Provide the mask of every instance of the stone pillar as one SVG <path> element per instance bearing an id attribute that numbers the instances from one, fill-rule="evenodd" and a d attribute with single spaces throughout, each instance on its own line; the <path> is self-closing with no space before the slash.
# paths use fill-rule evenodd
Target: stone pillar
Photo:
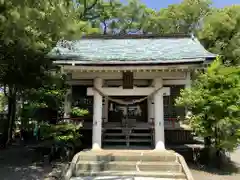
<path id="1" fill-rule="evenodd" d="M 72 86 L 70 86 L 66 93 L 64 103 L 64 118 L 70 118 L 71 109 L 72 107 L 71 108 L 72 104 Z"/>
<path id="2" fill-rule="evenodd" d="M 154 117 L 155 123 L 154 121 L 155 127 L 155 149 L 158 150 L 163 150 L 165 149 L 165 145 L 164 128 L 164 115 L 163 98 L 163 94 L 162 90 L 159 90 L 158 92 L 154 94 Z M 157 89 L 163 86 L 163 82 L 161 78 L 155 78 L 154 81 L 154 85 L 156 89 Z"/>
<path id="3" fill-rule="evenodd" d="M 93 124 L 92 131 L 93 129 L 92 136 L 92 148 L 93 150 L 97 150 L 101 149 L 102 137 L 102 96 L 96 91 L 94 91 L 94 98 L 93 96 L 94 101 L 93 108 Z M 102 88 L 102 79 L 98 78 L 94 79 L 94 87 L 98 88 L 98 89 Z"/>

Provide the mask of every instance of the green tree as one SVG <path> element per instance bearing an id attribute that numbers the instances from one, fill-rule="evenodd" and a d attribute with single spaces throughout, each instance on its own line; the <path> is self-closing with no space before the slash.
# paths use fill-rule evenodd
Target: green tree
<path id="1" fill-rule="evenodd" d="M 186 33 L 184 34 L 195 33 L 201 26 L 202 20 L 211 10 L 211 1 L 209 0 L 183 0 L 181 3 L 177 4 L 170 5 L 166 8 L 163 8 L 158 11 L 157 12 L 152 10 L 150 12 L 148 9 L 149 13 L 147 24 L 149 25 L 145 25 L 145 32 L 150 32 L 156 34 L 161 33 Z"/>
<path id="2" fill-rule="evenodd" d="M 29 118 L 37 120 L 43 120 L 48 121 L 50 120 L 46 113 L 51 112 L 49 111 L 55 112 L 62 116 L 63 112 L 63 108 L 66 91 L 68 86 L 65 83 L 65 75 L 60 72 L 57 72 L 48 76 L 48 77 L 43 84 L 43 86 L 38 88 L 27 89 L 25 90 L 23 95 L 21 96 L 24 103 L 21 115 L 23 121 L 27 121 Z M 45 110 L 50 110 L 48 111 L 43 111 Z"/>
<path id="3" fill-rule="evenodd" d="M 202 137 L 210 139 L 210 144 L 219 152 L 222 150 L 226 150 L 231 151 L 239 145 L 240 141 L 240 92 L 240 68 L 234 67 L 226 67 L 221 64 L 219 58 L 208 69 L 206 73 L 201 73 L 198 77 L 193 83 L 191 88 L 183 90 L 181 93 L 181 97 L 177 98 L 177 105 L 186 107 L 190 110 L 192 114 L 189 118 L 189 122 L 196 134 Z"/>
<path id="4" fill-rule="evenodd" d="M 222 8 L 224 9 L 215 9 L 204 18 L 202 27 L 198 33 L 198 35 L 200 39 L 204 44 L 206 48 L 215 53 L 223 56 L 224 63 L 228 63 L 236 65 L 236 64 L 240 64 L 240 9 L 240 5 L 233 5 L 233 6 Z"/>
<path id="5" fill-rule="evenodd" d="M 152 33 L 156 34 L 173 33 L 195 33 L 199 29 L 203 19 L 211 10 L 211 0 L 185 0 L 178 4 L 171 5 L 167 8 L 164 8 L 158 11 L 153 9 L 149 8 L 139 0 L 128 0 L 124 3 L 119 0 L 92 0 L 88 1 L 84 0 L 76 0 L 79 7 L 79 16 L 81 20 L 88 21 L 95 27 L 102 29 L 102 34 L 127 34 L 131 33 L 146 34 Z"/>
<path id="6" fill-rule="evenodd" d="M 144 26 L 147 22 L 149 15 L 152 10 L 138 0 L 128 0 L 125 4 L 119 0 L 100 0 L 96 1 L 94 0 L 87 2 L 84 0 L 77 0 L 80 8 L 80 20 L 86 20 L 91 22 L 92 26 L 102 29 L 102 34 L 119 34 L 138 33 L 142 33 Z"/>
<path id="7" fill-rule="evenodd" d="M 8 99 L 8 127 L 4 128 L 8 131 L 8 139 L 11 139 L 12 129 L 16 113 L 16 101 L 18 96 L 27 89 L 40 87 L 52 66 L 50 60 L 45 57 L 45 56 L 60 39 L 75 39 L 79 37 L 84 33 L 93 33 L 98 30 L 91 27 L 90 23 L 79 20 L 79 10 L 72 1 L 62 0 L 54 0 L 50 1 L 44 0 L 38 2 L 34 1 L 24 0 L 20 1 L 16 0 L 0 0 L 0 7 L 1 12 L 0 17 L 0 82 L 4 87 L 4 92 Z"/>
<path id="8" fill-rule="evenodd" d="M 148 15 L 148 8 L 138 0 L 128 0 L 128 2 L 126 5 L 124 4 L 119 8 L 118 9 L 115 19 L 112 19 L 112 21 L 109 25 L 110 29 L 111 30 L 113 34 L 119 34 L 138 33 L 142 33 L 145 22 L 146 23 Z"/>
<path id="9" fill-rule="evenodd" d="M 5 95 L 2 91 L 0 94 L 0 112 L 4 112 L 5 110 L 6 104 L 7 106 L 7 100 Z"/>

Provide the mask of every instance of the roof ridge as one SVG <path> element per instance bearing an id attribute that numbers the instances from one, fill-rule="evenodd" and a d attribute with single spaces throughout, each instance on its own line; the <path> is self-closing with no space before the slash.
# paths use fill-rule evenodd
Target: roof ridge
<path id="1" fill-rule="evenodd" d="M 193 36 L 189 34 L 180 33 L 176 33 L 174 34 L 134 34 L 116 35 L 107 35 L 95 34 L 83 36 L 82 39 L 150 39 L 173 38 L 190 38 Z"/>

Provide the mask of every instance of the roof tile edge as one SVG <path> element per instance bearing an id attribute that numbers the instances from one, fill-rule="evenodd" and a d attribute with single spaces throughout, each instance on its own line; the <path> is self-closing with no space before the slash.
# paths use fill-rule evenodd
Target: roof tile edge
<path id="1" fill-rule="evenodd" d="M 82 39 L 150 39 L 167 38 L 190 38 L 193 36 L 189 34 L 176 33 L 178 34 L 133 34 L 117 35 L 103 35 L 95 34 L 83 36 Z"/>

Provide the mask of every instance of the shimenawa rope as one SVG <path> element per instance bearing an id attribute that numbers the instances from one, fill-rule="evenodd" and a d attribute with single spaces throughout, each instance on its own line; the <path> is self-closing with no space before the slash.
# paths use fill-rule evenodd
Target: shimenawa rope
<path id="1" fill-rule="evenodd" d="M 150 97 L 151 97 L 155 94 L 160 90 L 164 87 L 162 87 L 156 89 L 151 93 L 147 96 L 139 99 L 137 100 L 130 101 L 126 101 L 119 99 L 112 98 L 102 92 L 102 91 L 95 87 L 92 88 L 100 94 L 100 95 L 113 102 L 123 105 L 132 105 L 137 104 L 142 102 Z"/>

